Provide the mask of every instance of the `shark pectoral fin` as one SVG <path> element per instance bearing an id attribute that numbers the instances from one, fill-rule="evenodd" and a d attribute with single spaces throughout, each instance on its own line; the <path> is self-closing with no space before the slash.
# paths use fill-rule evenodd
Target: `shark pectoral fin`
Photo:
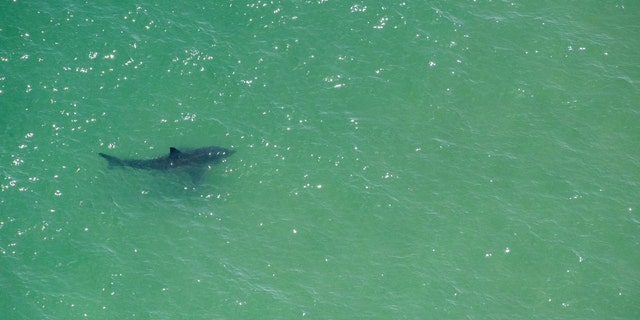
<path id="1" fill-rule="evenodd" d="M 199 166 L 197 167 L 191 167 L 186 170 L 187 172 L 191 177 L 194 184 L 200 184 L 202 181 L 207 168 Z"/>

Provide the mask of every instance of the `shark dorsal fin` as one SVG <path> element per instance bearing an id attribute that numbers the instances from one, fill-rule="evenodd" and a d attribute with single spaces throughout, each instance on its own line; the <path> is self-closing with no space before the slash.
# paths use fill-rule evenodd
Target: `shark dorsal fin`
<path id="1" fill-rule="evenodd" d="M 171 158 L 175 158 L 180 156 L 181 154 L 181 152 L 177 149 L 174 147 L 170 147 L 170 151 L 169 156 Z"/>

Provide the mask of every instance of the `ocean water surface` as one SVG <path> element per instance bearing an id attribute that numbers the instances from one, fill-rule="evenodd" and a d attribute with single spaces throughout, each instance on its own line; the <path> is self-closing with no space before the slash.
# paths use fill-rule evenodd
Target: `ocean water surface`
<path id="1" fill-rule="evenodd" d="M 259 1 L 96 3 L 63 0 L 54 4 L 46 1 L 5 1 L 0 4 L 0 309 L 3 319 L 635 319 L 640 318 L 640 129 L 639 4 L 633 1 L 354 1 Z M 109 168 L 99 152 L 126 158 L 148 159 L 167 155 L 170 147 L 193 148 L 212 145 L 234 149 L 236 154 L 208 168 L 202 182 L 194 184 L 186 172 Z"/>

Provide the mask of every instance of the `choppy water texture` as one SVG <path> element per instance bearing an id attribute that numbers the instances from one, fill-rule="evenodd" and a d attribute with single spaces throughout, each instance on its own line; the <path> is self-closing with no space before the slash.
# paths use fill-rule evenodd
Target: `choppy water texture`
<path id="1" fill-rule="evenodd" d="M 640 319 L 640 66 L 640 4 L 636 1 L 256 1 L 167 1 L 124 3 L 61 1 L 3 1 L 0 5 L 0 186 L 0 313 L 4 319 Z M 170 146 L 191 148 L 213 145 L 231 148 L 237 152 L 225 162 L 210 167 L 201 184 L 194 185 L 186 173 L 110 169 L 97 152 L 142 159 L 166 155 Z"/>

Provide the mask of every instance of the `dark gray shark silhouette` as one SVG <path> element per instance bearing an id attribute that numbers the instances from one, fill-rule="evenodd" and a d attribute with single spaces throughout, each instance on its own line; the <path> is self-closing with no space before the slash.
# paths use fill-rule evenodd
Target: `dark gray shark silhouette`
<path id="1" fill-rule="evenodd" d="M 209 164 L 220 162 L 225 158 L 231 156 L 235 151 L 220 147 L 213 146 L 181 151 L 173 147 L 170 148 L 169 154 L 165 156 L 147 160 L 129 159 L 123 159 L 102 153 L 98 154 L 108 161 L 109 167 L 129 167 L 137 169 L 152 170 L 169 170 L 183 168 L 190 174 L 194 182 L 197 183 L 201 181 L 203 175 Z"/>

